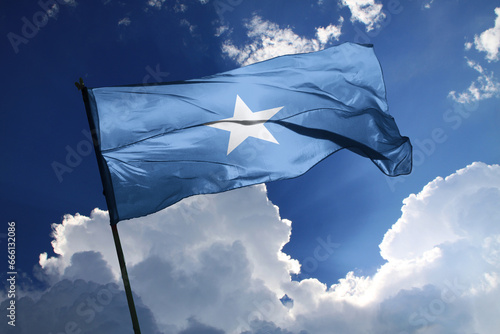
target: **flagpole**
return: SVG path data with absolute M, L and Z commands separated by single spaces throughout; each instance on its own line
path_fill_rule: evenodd
M 118 258 L 122 277 L 130 313 L 134 331 L 134 334 L 141 334 L 140 328 L 132 293 L 123 252 L 117 228 L 117 223 L 110 220 L 113 237 Z M 75 82 L 75 85 L 82 94 L 86 108 L 89 125 L 91 129 L 93 142 L 96 154 L 97 155 L 98 140 L 96 135 L 95 126 L 89 113 L 87 89 L 81 77 L 78 82 Z M 102 176 L 102 167 L 97 158 L 100 171 Z M 109 208 L 108 198 L 106 196 L 106 200 Z M 103 181 L 103 187 L 104 185 L 104 179 Z
M 134 302 L 131 288 L 129 280 L 125 261 L 117 228 L 117 224 L 112 224 L 111 227 L 119 262 L 120 267 L 128 304 L 132 321 L 134 332 L 136 334 L 141 334 L 137 315 Z

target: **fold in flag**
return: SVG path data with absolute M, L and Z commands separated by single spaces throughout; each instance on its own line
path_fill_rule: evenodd
M 220 192 L 254 184 L 296 177 L 306 172 L 322 159 L 345 147 L 372 160 L 386 175 L 393 176 L 410 173 L 412 163 L 412 148 L 408 138 L 401 136 L 393 118 L 388 113 L 385 88 L 381 68 L 371 45 L 346 43 L 322 51 L 305 54 L 287 55 L 200 79 L 154 85 L 139 85 L 82 89 L 90 125 L 94 136 L 96 153 L 112 224 L 156 212 L 188 196 Z

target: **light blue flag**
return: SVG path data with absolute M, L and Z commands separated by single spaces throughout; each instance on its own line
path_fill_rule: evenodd
M 401 136 L 393 118 L 388 113 L 385 88 L 381 68 L 371 46 L 345 43 L 319 52 L 283 56 L 223 73 L 200 79 L 146 86 L 142 85 L 83 89 L 83 93 L 91 128 L 95 137 L 96 153 L 112 223 L 153 213 L 171 205 L 183 198 L 196 194 L 216 193 L 249 185 L 299 176 L 329 155 L 345 147 L 370 159 L 387 175 L 394 176 L 410 173 L 412 163 L 412 148 L 408 138 Z

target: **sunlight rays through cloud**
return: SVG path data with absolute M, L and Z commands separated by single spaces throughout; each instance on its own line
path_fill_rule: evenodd
M 292 234 L 292 223 L 280 217 L 278 208 L 269 202 L 265 185 L 253 186 L 219 194 L 191 197 L 153 215 L 119 223 L 132 286 L 137 298 L 142 322 L 154 333 L 190 333 L 203 327 L 208 333 L 233 333 L 258 334 L 265 329 L 272 333 L 301 334 L 342 333 L 386 332 L 404 333 L 453 331 L 491 333 L 500 325 L 491 307 L 500 296 L 500 225 L 498 203 L 500 199 L 500 166 L 475 163 L 445 178 L 439 177 L 425 186 L 420 193 L 411 195 L 404 200 L 401 217 L 387 232 L 380 245 L 381 255 L 386 261 L 373 276 L 358 276 L 351 272 L 330 287 L 313 278 L 293 282 L 290 275 L 300 270 L 300 263 L 281 251 Z M 119 271 L 109 229 L 107 212 L 95 209 L 90 216 L 67 215 L 61 224 L 55 224 L 52 244 L 57 257 L 40 256 L 41 275 L 51 287 L 39 293 L 42 299 L 55 306 L 50 311 L 34 307 L 33 312 L 58 312 L 64 307 L 69 307 L 66 319 L 71 319 L 81 329 L 103 330 L 107 317 L 115 317 L 117 311 L 127 315 L 123 291 L 119 290 Z M 55 316 L 47 314 L 43 323 L 36 326 L 65 325 L 54 322 Z M 26 290 L 22 304 L 40 298 Z M 96 305 L 90 322 L 89 299 Z M 289 302 L 285 304 L 279 300 L 286 295 Z M 68 289 L 73 289 L 74 294 L 67 294 Z M 31 333 L 29 328 L 19 333 Z M 66 302 L 55 301 L 65 297 Z

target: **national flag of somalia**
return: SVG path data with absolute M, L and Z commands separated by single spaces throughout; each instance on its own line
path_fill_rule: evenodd
M 386 175 L 393 176 L 410 173 L 412 163 L 409 138 L 401 136 L 393 118 L 389 116 L 382 70 L 371 46 L 345 43 L 319 52 L 283 56 L 205 78 L 147 86 L 142 85 L 96 88 L 84 88 L 83 93 L 90 124 L 95 136 L 96 153 L 112 223 L 153 213 L 191 195 L 214 193 L 259 183 L 295 177 L 304 173 L 321 160 L 340 149 L 346 148 L 371 159 Z

